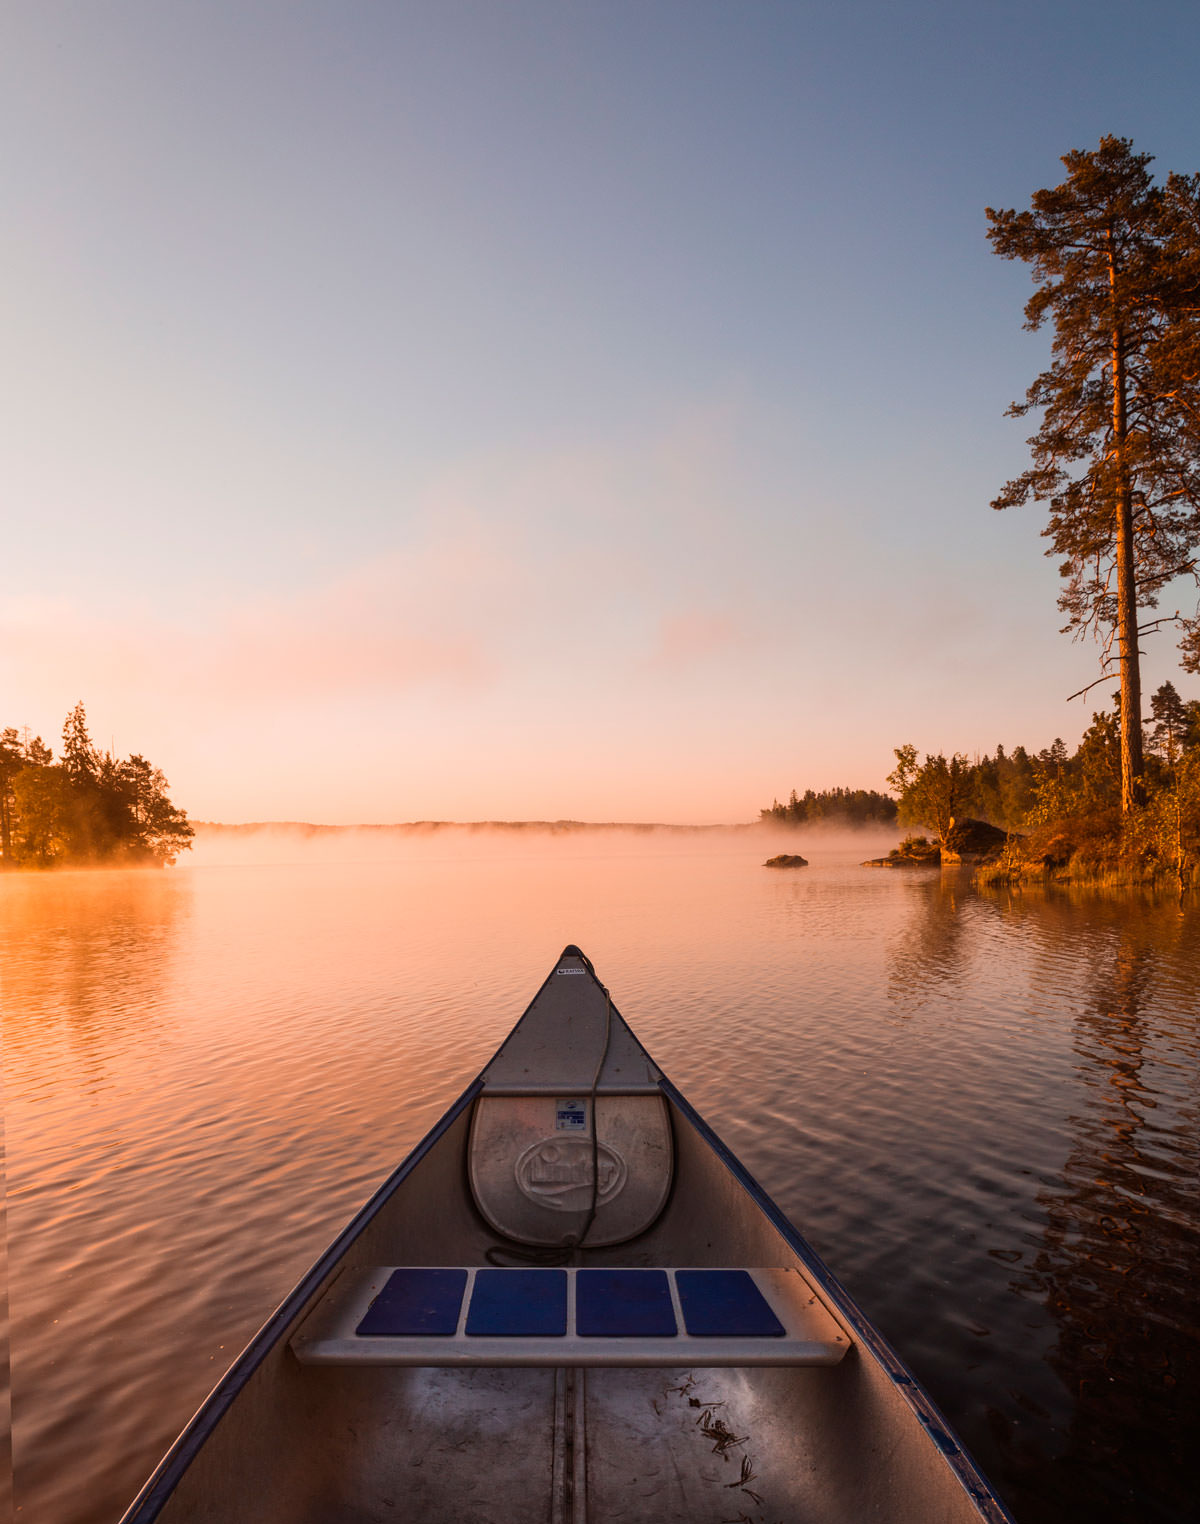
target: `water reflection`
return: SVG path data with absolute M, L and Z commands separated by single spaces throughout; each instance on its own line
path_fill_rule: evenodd
M 508 1029 L 559 946 L 585 945 L 647 1045 L 806 1231 L 931 1388 L 1026 1524 L 1174 1524 L 1195 1514 L 1196 1319 L 1184 1291 L 1197 1274 L 1200 916 L 1138 896 L 975 894 L 960 876 L 861 871 L 862 847 L 788 879 L 760 869 L 765 851 L 712 853 L 623 841 L 609 849 L 525 840 L 385 861 L 213 865 L 169 874 L 65 875 L 0 886 L 0 977 L 5 983 L 13 1193 L 14 1354 L 22 1515 L 44 1524 L 112 1524 L 234 1351 L 381 1177 L 437 1117 Z
M 1195 1288 L 1200 1277 L 1200 1154 L 1197 1149 L 1198 1073 L 1194 1032 L 1155 1000 L 1157 983 L 1168 976 L 1186 924 L 1176 908 L 1145 903 L 1116 906 L 1092 905 L 1086 925 L 1070 902 L 1044 905 L 1038 918 L 1042 933 L 1080 931 L 1094 962 L 1073 1022 L 1079 1090 L 1069 1122 L 1071 1146 L 1060 1176 L 1038 1192 L 1046 1216 L 1042 1244 L 1027 1275 L 1013 1288 L 1042 1299 L 1057 1324 L 1057 1341 L 1046 1358 L 1071 1399 L 1070 1417 L 1057 1446 L 1019 1444 L 1014 1427 L 996 1416 L 1014 1473 L 1023 1475 L 1021 1519 L 1047 1524 L 1068 1517 L 1164 1524 L 1196 1519 L 1200 1480 L 1196 1443 L 1200 1400 L 1200 1346 L 1196 1337 Z
M 136 1038 L 158 1019 L 169 966 L 178 941 L 180 922 L 192 909 L 192 880 L 178 873 L 145 870 L 133 872 L 73 873 L 0 879 L 0 992 L 4 1001 L 6 1063 L 15 1064 L 47 1042 L 65 1038 L 78 1062 L 103 1067 L 105 1057 Z
M 965 905 L 977 905 L 968 876 L 953 868 L 934 873 L 916 870 L 893 870 L 912 872 L 910 917 L 901 934 L 890 945 L 888 960 L 888 994 L 890 1003 L 907 1015 L 923 1007 L 933 989 L 952 985 L 964 976 L 973 953 L 973 944 L 967 933 L 968 917 L 964 913 Z
M 9 1284 L 7 1202 L 7 1152 L 5 1144 L 5 1123 L 3 1065 L 4 1016 L 2 999 L 0 1001 L 0 1518 L 9 1517 L 12 1511 L 11 1375 L 8 1288 Z
M 128 1100 L 153 1072 L 155 1054 L 170 1037 L 170 995 L 181 929 L 191 909 L 191 880 L 173 874 L 145 871 L 10 877 L 0 881 L 0 959 L 7 1144 L 8 1276 L 12 1337 L 13 1499 L 25 1518 L 54 1519 L 87 1512 L 68 1500 L 78 1491 L 78 1476 L 63 1468 L 63 1439 L 76 1451 L 97 1450 L 86 1469 L 93 1478 L 103 1477 L 129 1423 L 119 1412 L 129 1402 L 112 1378 L 114 1340 L 122 1338 L 122 1302 L 129 1290 L 131 1245 L 155 1211 L 151 1201 L 130 1201 L 126 1182 L 138 1150 L 156 1141 L 135 1139 Z

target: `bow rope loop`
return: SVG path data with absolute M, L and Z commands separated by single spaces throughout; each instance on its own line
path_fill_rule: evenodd
M 599 1202 L 597 1094 L 602 1071 L 608 1055 L 612 1030 L 612 1002 L 610 990 L 601 983 L 591 962 L 585 954 L 579 951 L 579 957 L 605 996 L 606 1008 L 604 1039 L 591 1084 L 589 1095 L 591 1123 L 591 1196 L 588 1214 L 580 1232 L 567 1235 L 559 1245 L 542 1248 L 515 1245 L 493 1246 L 485 1251 L 485 1258 L 489 1264 L 504 1267 L 514 1263 L 542 1266 L 556 1266 L 568 1264 L 577 1250 L 584 1247 L 584 1242 L 593 1225 Z

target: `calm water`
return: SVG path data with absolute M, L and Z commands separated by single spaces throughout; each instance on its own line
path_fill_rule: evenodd
M 762 870 L 763 845 L 745 837 L 496 837 L 463 833 L 334 847 L 271 840 L 263 862 L 205 845 L 192 865 L 163 873 L 75 874 L 0 879 L 0 922 L 15 1469 L 18 1516 L 46 1524 L 112 1524 L 229 1360 L 326 1242 L 481 1067 L 569 940 L 583 945 L 649 1050 L 790 1214 L 924 1380 L 1023 1524 L 1163 1524 L 1200 1518 L 1200 912 L 1144 897 L 977 895 L 960 879 L 859 869 L 867 850 L 799 842 L 813 866 L 795 873 Z

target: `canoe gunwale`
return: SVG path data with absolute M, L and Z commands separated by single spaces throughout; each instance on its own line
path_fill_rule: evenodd
M 665 1075 L 660 1083 L 661 1092 L 713 1150 L 754 1201 L 804 1266 L 813 1286 L 844 1321 L 856 1342 L 868 1351 L 920 1421 L 927 1434 L 989 1524 L 1017 1524 L 927 1392 L 827 1265 L 735 1154 Z
M 482 1078 L 477 1076 L 341 1231 L 248 1342 L 194 1414 L 124 1514 L 118 1524 L 151 1524 L 166 1504 L 199 1451 L 262 1362 L 284 1341 L 285 1334 L 345 1257 L 345 1253 L 400 1186 L 472 1104 L 482 1089 Z

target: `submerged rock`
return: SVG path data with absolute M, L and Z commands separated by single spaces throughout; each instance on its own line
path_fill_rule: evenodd
M 795 868 L 808 866 L 807 860 L 798 854 L 781 854 L 765 861 L 763 866 L 775 868 Z

